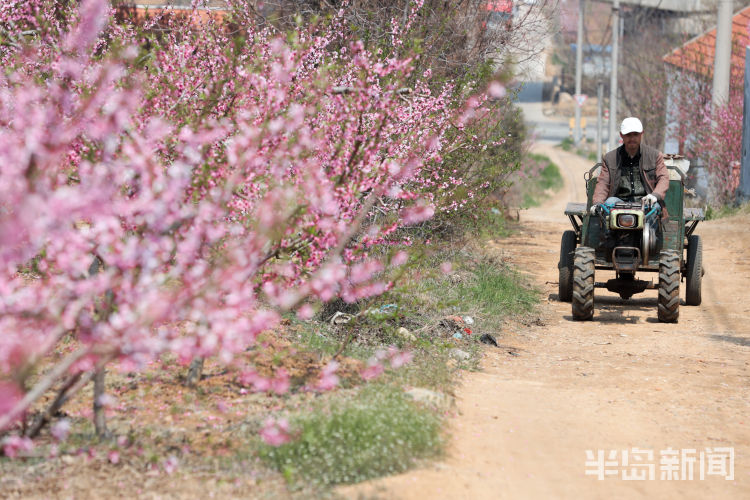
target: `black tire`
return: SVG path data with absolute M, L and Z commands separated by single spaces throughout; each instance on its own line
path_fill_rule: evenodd
M 673 250 L 665 250 L 660 253 L 659 268 L 658 311 L 658 319 L 662 322 L 677 322 L 679 315 L 679 305 L 680 299 L 679 295 L 680 275 L 680 258 L 678 253 Z
M 570 302 L 572 299 L 573 279 L 574 257 L 574 253 L 577 243 L 577 237 L 575 231 L 571 230 L 567 230 L 562 235 L 560 251 L 560 259 L 558 264 L 559 272 L 559 283 L 558 292 L 559 300 L 563 302 Z
M 702 263 L 702 242 L 700 236 L 696 235 L 691 235 L 688 239 L 686 270 L 685 278 L 686 278 L 686 305 L 696 306 L 700 305 L 702 300 L 701 291 L 701 285 L 703 272 Z
M 589 320 L 593 318 L 594 310 L 594 297 L 595 253 L 593 248 L 585 247 L 578 247 L 574 253 L 574 263 L 572 293 L 572 315 L 575 320 Z

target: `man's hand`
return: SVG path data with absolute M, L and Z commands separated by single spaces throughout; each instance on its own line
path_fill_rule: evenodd
M 649 207 L 656 204 L 658 200 L 657 199 L 653 194 L 648 194 L 642 198 L 642 206 L 647 207 Z

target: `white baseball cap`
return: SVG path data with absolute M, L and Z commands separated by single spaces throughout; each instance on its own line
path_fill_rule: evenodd
M 620 132 L 623 136 L 634 132 L 639 133 L 643 133 L 643 126 L 641 122 L 638 118 L 634 117 L 627 117 L 621 122 Z

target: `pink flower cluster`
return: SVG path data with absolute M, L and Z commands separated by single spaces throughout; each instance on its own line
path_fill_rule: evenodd
M 238 378 L 239 384 L 243 386 L 251 386 L 254 392 L 268 392 L 281 395 L 287 393 L 290 387 L 290 381 L 288 372 L 284 368 L 280 368 L 273 378 L 267 378 L 260 375 L 253 369 L 246 370 L 241 372 Z
M 669 94 L 668 122 L 669 136 L 678 143 L 679 153 L 690 159 L 693 164 L 701 163 L 707 168 L 709 175 L 709 185 L 708 200 L 711 205 L 718 206 L 733 202 L 739 182 L 739 164 L 742 152 L 743 94 L 744 76 L 741 70 L 731 72 L 729 94 L 726 101 L 715 106 L 712 103 L 712 81 L 704 75 L 690 71 L 671 68 L 668 74 Z M 735 55 L 744 59 L 747 37 L 734 37 L 732 50 Z M 688 68 L 691 56 L 684 54 Z M 664 82 L 654 82 L 654 86 L 664 85 Z
M 274 419 L 270 417 L 266 419 L 260 432 L 261 437 L 265 443 L 271 446 L 277 447 L 290 441 L 291 439 L 289 421 L 285 418 Z
M 392 369 L 397 369 L 411 362 L 413 358 L 413 354 L 408 351 L 401 351 L 394 347 L 390 347 L 386 350 L 380 349 L 368 360 L 367 366 L 360 374 L 364 380 L 371 380 L 379 377 L 386 371 L 386 363 L 388 363 Z

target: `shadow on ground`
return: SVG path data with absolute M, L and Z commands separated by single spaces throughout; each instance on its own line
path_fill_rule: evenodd
M 727 335 L 708 335 L 712 340 L 733 343 L 742 346 L 750 347 L 750 338 L 742 337 Z

